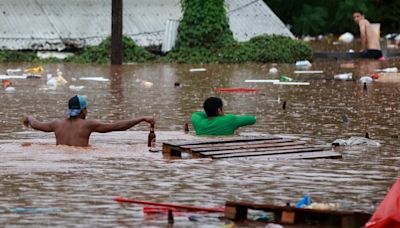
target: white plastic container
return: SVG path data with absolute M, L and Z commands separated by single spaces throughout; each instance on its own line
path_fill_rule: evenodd
M 334 79 L 337 80 L 344 80 L 344 81 L 348 80 L 352 80 L 352 73 L 344 73 L 340 74 L 334 75 Z

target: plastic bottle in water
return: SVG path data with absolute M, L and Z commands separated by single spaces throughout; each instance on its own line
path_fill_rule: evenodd
M 281 77 L 280 75 L 279 81 L 282 82 L 289 82 L 293 81 L 293 79 L 289 77 L 285 76 L 287 75 L 282 75 Z
M 154 147 L 155 149 L 156 141 L 156 136 L 154 130 L 154 126 L 155 125 L 151 124 L 150 129 L 150 131 L 148 135 L 148 147 L 153 149 Z

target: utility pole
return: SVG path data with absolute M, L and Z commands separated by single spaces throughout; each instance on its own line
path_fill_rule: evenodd
M 118 65 L 122 64 L 123 60 L 122 33 L 123 35 L 123 0 L 112 0 L 112 15 L 111 36 L 111 64 L 118 64 Z

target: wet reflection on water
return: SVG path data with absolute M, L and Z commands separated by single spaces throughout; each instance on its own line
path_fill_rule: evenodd
M 125 65 L 121 67 L 69 65 L 45 65 L 46 73 L 55 73 L 58 67 L 70 84 L 86 86 L 80 93 L 87 96 L 89 104 L 89 117 L 111 121 L 141 115 L 157 115 L 156 133 L 159 142 L 177 138 L 194 139 L 193 135 L 183 135 L 184 123 L 189 122 L 191 113 L 199 109 L 207 96 L 219 96 L 224 99 L 226 112 L 257 115 L 257 124 L 240 129 L 241 134 L 260 133 L 288 135 L 302 137 L 310 143 L 327 145 L 337 138 L 346 138 L 352 136 L 364 136 L 367 131 L 371 138 L 381 141 L 382 147 L 352 147 L 336 149 L 344 155 L 342 160 L 272 161 L 262 158 L 251 158 L 220 160 L 201 159 L 191 160 L 163 160 L 160 153 L 148 153 L 145 143 L 148 126 L 142 123 L 129 131 L 105 134 L 94 134 L 89 149 L 54 146 L 54 135 L 24 129 L 20 122 L 21 117 L 28 114 L 47 120 L 64 117 L 68 98 L 76 93 L 67 86 L 48 91 L 45 78 L 37 80 L 12 80 L 16 91 L 12 94 L 0 89 L 1 107 L 0 151 L 2 155 L 0 194 L 0 224 L 65 226 L 72 224 L 83 227 L 92 226 L 164 226 L 167 222 L 165 216 L 144 216 L 140 205 L 120 205 L 112 201 L 112 197 L 124 197 L 147 201 L 203 206 L 222 206 L 226 200 L 242 200 L 277 204 L 294 203 L 308 192 L 315 202 L 340 203 L 344 208 L 372 212 L 399 173 L 398 136 L 399 112 L 398 95 L 400 82 L 377 82 L 368 85 L 367 93 L 363 89 L 363 85 L 356 81 L 333 81 L 333 74 L 352 72 L 355 79 L 371 73 L 377 68 L 399 66 L 398 60 L 390 59 L 384 62 L 366 61 L 353 61 L 354 68 L 339 68 L 350 61 L 315 61 L 311 70 L 324 70 L 323 74 L 294 74 L 294 65 L 277 65 L 280 74 L 274 75 L 268 74 L 269 64 L 219 65 L 206 65 L 207 71 L 189 73 L 190 68 L 200 66 L 156 64 Z M 277 79 L 282 73 L 299 81 L 309 81 L 311 86 L 287 86 L 281 85 L 245 83 L 244 79 Z M 241 87 L 262 89 L 257 93 L 216 93 L 217 87 Z M 188 214 L 175 218 L 175 226 L 202 226 L 187 220 Z M 48 209 L 35 214 L 14 212 L 12 208 L 35 208 Z M 111 79 L 107 82 L 83 81 L 78 78 L 100 76 Z M 27 67 L 31 65 L 6 64 L 0 66 L 0 72 L 5 72 L 7 68 Z M 349 122 L 344 124 L 341 117 L 348 114 Z M 223 222 L 214 222 L 210 226 L 219 227 Z M 282 109 L 283 100 L 287 102 L 286 110 Z M 181 86 L 175 87 L 174 82 L 179 82 Z

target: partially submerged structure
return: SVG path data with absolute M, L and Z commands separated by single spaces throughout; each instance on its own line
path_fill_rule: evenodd
M 3 23 L 0 27 L 0 49 L 7 50 L 63 50 L 69 47 L 79 48 L 98 44 L 111 34 L 111 0 L 71 0 L 67 1 L 55 0 L 0 0 L 0 19 Z M 171 49 L 174 44 L 178 25 L 182 14 L 179 0 L 130 0 L 123 3 L 123 34 L 130 37 L 140 46 L 155 46 L 162 45 L 164 53 Z M 255 36 L 263 34 L 274 34 L 294 37 L 284 24 L 262 0 L 225 0 L 230 27 L 236 40 L 241 41 L 246 41 Z

